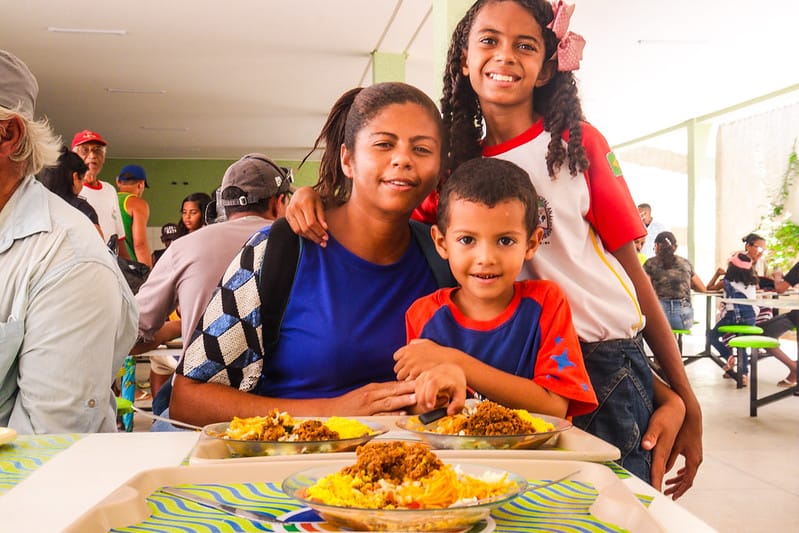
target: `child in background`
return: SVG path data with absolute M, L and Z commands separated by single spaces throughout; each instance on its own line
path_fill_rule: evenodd
M 441 105 L 445 127 L 450 170 L 479 155 L 512 161 L 527 171 L 539 195 L 539 216 L 543 232 L 540 249 L 522 270 L 521 277 L 556 281 L 571 303 L 574 325 L 581 342 L 585 364 L 601 406 L 591 414 L 574 418 L 576 425 L 616 445 L 621 451 L 620 465 L 660 489 L 663 474 L 673 467 L 678 455 L 685 456 L 685 464 L 667 483 L 665 493 L 676 499 L 690 488 L 702 459 L 702 419 L 700 406 L 689 384 L 680 353 L 653 288 L 638 259 L 633 242 L 647 233 L 622 175 L 618 162 L 602 135 L 584 120 L 573 71 L 578 68 L 584 40 L 567 29 L 573 7 L 558 1 L 554 7 L 545 0 L 477 0 L 457 25 L 448 54 Z M 320 205 L 306 189 L 294 196 L 286 215 L 295 230 L 318 243 L 327 238 Z M 653 376 L 643 351 L 642 332 L 676 394 L 684 401 L 685 419 L 674 415 L 675 404 L 656 398 L 658 417 L 653 416 Z M 428 223 L 436 219 L 438 196 L 434 191 L 422 204 L 414 216 Z M 667 398 L 663 385 L 655 379 L 654 394 Z M 677 421 L 682 424 L 675 439 Z
M 464 163 L 448 179 L 441 192 L 437 224 L 431 228 L 438 253 L 447 260 L 459 287 L 443 289 L 416 301 L 406 313 L 407 340 L 430 339 L 439 345 L 456 348 L 445 352 L 442 360 L 436 356 L 443 352 L 422 350 L 422 341 L 415 341 L 417 350 L 400 349 L 394 354 L 398 379 L 414 378 L 442 363 L 448 363 L 463 374 L 470 389 L 505 406 L 561 417 L 583 414 L 596 409 L 597 401 L 584 366 L 578 338 L 572 325 L 570 309 L 563 293 L 554 282 L 542 280 L 515 281 L 525 262 L 533 257 L 543 234 L 537 226 L 537 194 L 526 172 L 514 164 L 503 160 L 478 158 Z M 432 410 L 441 400 L 436 389 L 426 390 L 417 383 L 417 403 Z
M 197 192 L 189 195 L 183 199 L 181 206 L 181 218 L 178 224 L 178 229 L 177 238 L 197 230 L 206 224 L 205 212 L 211 201 L 211 197 L 207 194 L 203 192 Z
M 756 298 L 757 278 L 754 272 L 754 264 L 750 256 L 742 252 L 736 252 L 729 259 L 723 282 L 724 298 L 747 299 L 752 299 Z M 719 327 L 732 324 L 747 325 L 754 325 L 758 310 L 757 306 L 738 304 L 724 303 L 724 313 L 713 329 L 708 332 L 708 339 L 711 345 L 716 348 L 722 358 L 727 358 L 728 362 L 724 369 L 726 377 L 731 377 L 726 373 L 734 368 L 736 360 L 729 347 L 722 340 L 723 334 L 719 331 Z M 742 379 L 745 386 L 748 380 L 748 358 L 743 357 Z

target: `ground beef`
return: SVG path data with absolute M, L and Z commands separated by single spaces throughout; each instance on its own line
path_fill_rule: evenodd
M 394 483 L 398 484 L 406 480 L 417 480 L 428 475 L 433 471 L 442 468 L 443 464 L 439 458 L 425 445 L 421 443 L 409 443 L 402 441 L 393 441 L 377 442 L 373 441 L 359 447 L 356 451 L 357 463 L 344 469 L 343 474 L 358 475 L 370 480 L 385 479 Z
M 262 427 L 261 432 L 255 440 L 266 440 L 275 441 L 280 439 L 287 434 L 285 427 L 277 423 L 269 423 L 271 424 L 266 424 Z
M 293 429 L 292 435 L 299 441 L 312 441 L 335 440 L 339 439 L 339 433 L 328 428 L 319 420 L 306 420 Z
M 479 435 L 483 436 L 500 435 L 514 435 L 534 433 L 535 431 L 531 424 L 523 420 L 513 411 L 494 402 L 488 401 L 484 401 L 479 403 L 474 414 L 473 414 L 466 419 L 463 429 L 466 435 Z

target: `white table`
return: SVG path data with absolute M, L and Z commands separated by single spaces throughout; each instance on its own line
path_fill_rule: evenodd
M 4 531 L 53 532 L 62 530 L 122 484 L 141 471 L 161 467 L 172 467 L 180 464 L 190 452 L 198 436 L 197 432 L 178 432 L 174 433 L 127 433 L 86 435 L 45 463 L 24 480 L 0 497 L 0 514 Z M 666 531 L 683 532 L 697 532 L 714 531 L 707 524 L 635 477 L 624 480 L 632 491 L 654 497 L 649 507 L 650 513 Z

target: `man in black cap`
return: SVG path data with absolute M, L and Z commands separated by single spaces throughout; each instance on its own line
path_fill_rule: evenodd
M 136 334 L 136 308 L 133 296 L 116 264 L 86 216 L 49 191 L 33 176 L 44 167 L 56 164 L 60 143 L 45 120 L 34 121 L 34 109 L 38 88 L 37 81 L 25 64 L 11 53 L 0 50 L 0 281 L 0 389 L 0 426 L 8 426 L 22 433 L 77 433 L 116 431 L 116 414 L 111 385 Z
M 291 171 L 281 167 L 262 154 L 247 154 L 228 168 L 222 180 L 220 199 L 209 206 L 209 210 L 224 211 L 226 222 L 207 225 L 176 240 L 165 251 L 135 297 L 140 307 L 139 340 L 131 353 L 142 353 L 180 335 L 187 342 L 228 265 L 251 235 L 284 214 L 289 193 L 293 191 Z M 174 371 L 177 361 L 167 358 L 151 358 L 150 380 L 153 396 Z M 166 322 L 168 315 L 179 306 L 181 321 Z M 155 413 L 159 409 L 156 397 L 153 407 Z
M 154 266 L 166 250 L 175 239 L 178 238 L 178 226 L 174 223 L 170 222 L 165 224 L 161 228 L 161 234 L 160 239 L 164 247 L 163 249 L 155 250 L 152 255 L 152 262 Z

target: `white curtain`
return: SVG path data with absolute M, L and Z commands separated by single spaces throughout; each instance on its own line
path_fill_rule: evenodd
M 718 130 L 716 152 L 716 221 L 717 235 L 715 255 L 718 265 L 724 267 L 727 259 L 732 252 L 743 248 L 742 237 L 755 230 L 759 225 L 762 217 L 769 212 L 769 204 L 780 186 L 788 164 L 788 157 L 799 138 L 799 103 L 721 125 Z M 793 200 L 799 195 L 794 192 Z

